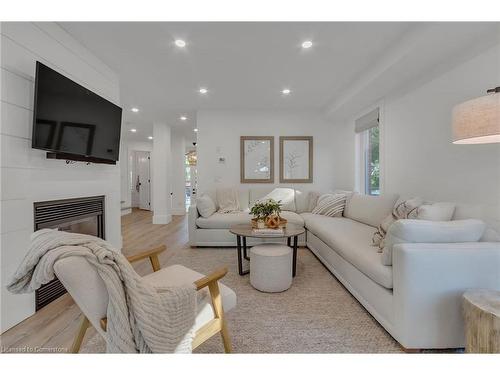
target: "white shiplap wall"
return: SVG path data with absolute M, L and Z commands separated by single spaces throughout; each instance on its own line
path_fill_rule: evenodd
M 12 295 L 5 288 L 6 283 L 26 253 L 30 235 L 33 231 L 33 202 L 96 195 L 106 195 L 106 238 L 117 247 L 121 247 L 120 216 L 120 166 L 74 164 L 66 165 L 65 161 L 46 159 L 45 151 L 31 149 L 35 64 L 38 60 L 114 103 L 119 105 L 119 84 L 117 75 L 55 23 L 23 23 L 1 23 L 1 104 L 0 151 L 1 183 L 0 259 L 1 285 L 1 333 L 34 313 L 34 294 Z

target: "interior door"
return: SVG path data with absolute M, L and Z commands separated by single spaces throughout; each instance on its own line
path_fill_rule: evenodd
M 150 196 L 151 187 L 150 172 L 150 152 L 141 151 L 137 151 L 137 168 L 138 174 L 139 196 L 139 209 L 149 210 L 151 209 Z

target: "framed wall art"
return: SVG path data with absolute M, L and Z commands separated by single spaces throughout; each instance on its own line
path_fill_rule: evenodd
M 240 169 L 241 183 L 274 183 L 274 136 L 240 136 Z
M 280 183 L 313 183 L 313 136 L 280 136 Z

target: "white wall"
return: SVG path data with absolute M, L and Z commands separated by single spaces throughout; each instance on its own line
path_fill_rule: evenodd
M 1 328 L 2 332 L 34 313 L 34 294 L 13 295 L 6 291 L 5 286 L 8 279 L 13 273 L 26 253 L 33 228 L 33 202 L 40 201 L 98 195 L 106 195 L 106 237 L 114 246 L 121 247 L 120 214 L 120 167 L 107 165 L 86 165 L 82 163 L 66 165 L 64 161 L 46 159 L 45 151 L 31 149 L 31 139 L 35 65 L 38 60 L 113 102 L 119 105 L 119 85 L 117 75 L 57 25 L 53 23 L 1 23 L 1 130 L 0 134 L 1 152 L 1 219 L 0 230 L 1 250 Z
M 198 141 L 197 147 L 198 155 L 198 188 L 200 192 L 213 191 L 218 186 L 266 187 L 279 185 L 279 136 L 314 136 L 314 175 L 312 184 L 288 184 L 306 190 L 328 190 L 332 188 L 334 180 L 331 170 L 331 165 L 333 152 L 331 145 L 334 134 L 331 124 L 325 121 L 320 113 L 315 111 L 297 111 L 243 110 L 232 111 L 226 110 L 202 110 L 197 113 Z M 240 136 L 274 136 L 275 162 L 275 184 L 240 184 Z M 223 156 L 226 160 L 224 164 L 219 163 L 218 158 Z
M 482 206 L 486 219 L 499 220 L 500 204 L 500 144 L 474 145 L 452 145 L 451 140 L 451 112 L 454 105 L 469 99 L 485 95 L 486 89 L 497 86 L 500 82 L 500 46 L 496 46 L 430 81 L 396 97 L 387 96 L 384 100 L 384 131 L 382 140 L 385 150 L 385 191 L 398 193 L 405 196 L 421 196 L 430 200 L 443 200 Z M 353 187 L 355 170 L 353 161 L 342 162 L 343 158 L 350 160 L 354 154 L 354 125 L 352 121 L 335 125 L 335 135 L 333 167 L 337 185 L 344 187 Z

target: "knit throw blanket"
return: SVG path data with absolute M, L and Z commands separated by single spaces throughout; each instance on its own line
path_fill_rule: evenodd
M 227 214 L 230 213 L 237 213 L 241 212 L 237 189 L 233 188 L 218 188 L 216 191 L 216 197 L 219 207 L 218 212 Z
M 82 257 L 95 267 L 106 287 L 109 297 L 107 312 L 107 329 L 105 338 L 107 345 L 107 353 L 156 353 L 191 352 L 194 333 L 193 329 L 196 313 L 196 292 L 194 284 L 177 287 L 156 287 L 146 282 L 136 272 L 124 256 L 107 242 L 94 236 L 70 233 L 48 229 L 44 229 L 34 233 L 31 238 L 31 245 L 28 253 L 13 276 L 7 288 L 12 293 L 25 293 L 32 292 L 44 284 L 54 279 L 54 264 L 63 258 L 75 256 Z

